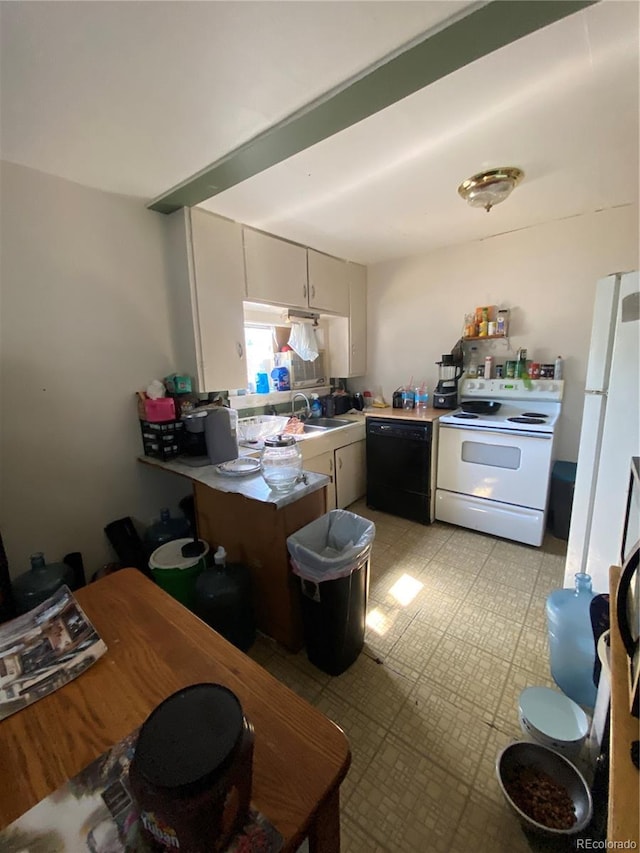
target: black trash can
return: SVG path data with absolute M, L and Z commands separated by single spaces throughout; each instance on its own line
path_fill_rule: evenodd
M 554 537 L 568 541 L 577 467 L 576 463 L 567 461 L 556 461 L 553 466 L 551 478 L 550 501 L 550 524 Z
M 287 542 L 294 574 L 299 575 L 304 639 L 309 660 L 320 669 L 330 675 L 339 675 L 355 662 L 364 645 L 369 579 L 370 552 L 375 533 L 375 526 L 372 522 L 346 510 L 333 510 L 288 537 Z

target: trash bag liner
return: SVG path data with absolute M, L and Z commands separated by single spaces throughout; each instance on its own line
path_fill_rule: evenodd
M 369 555 L 375 535 L 375 527 L 374 523 L 347 510 L 332 510 L 299 530 L 287 538 L 287 544 L 294 573 L 305 579 L 318 583 L 346 576 L 360 567 Z

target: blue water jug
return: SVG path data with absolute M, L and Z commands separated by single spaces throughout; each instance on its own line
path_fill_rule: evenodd
M 151 553 L 164 544 L 170 541 L 187 537 L 191 535 L 190 525 L 188 521 L 185 517 L 177 518 L 172 518 L 168 508 L 162 508 L 160 511 L 160 518 L 153 523 L 148 529 L 145 534 L 145 544 L 149 553 Z
M 590 575 L 578 572 L 575 576 L 575 589 L 558 589 L 551 592 L 546 601 L 546 609 L 549 637 L 551 675 L 558 686 L 570 699 L 587 708 L 593 708 L 596 700 L 596 688 L 593 681 L 593 670 L 595 658 L 595 645 L 590 616 L 590 604 L 594 596 Z

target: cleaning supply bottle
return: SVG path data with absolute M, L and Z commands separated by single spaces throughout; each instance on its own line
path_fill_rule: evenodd
M 322 407 L 317 393 L 313 393 L 311 396 L 311 402 L 310 407 L 311 413 L 311 417 L 316 418 L 322 416 Z
M 596 698 L 596 688 L 593 681 L 593 676 L 595 657 L 595 646 L 590 614 L 590 604 L 594 596 L 590 575 L 583 573 L 575 573 L 575 589 L 558 589 L 551 592 L 546 601 L 546 611 L 549 635 L 551 675 L 558 686 L 569 698 L 589 709 L 594 707 Z
M 204 570 L 196 579 L 194 611 L 196 615 L 238 648 L 246 652 L 255 642 L 255 625 L 253 613 L 251 593 L 251 581 L 248 567 L 241 564 L 226 564 L 226 551 L 223 546 L 219 546 L 214 555 L 214 565 Z

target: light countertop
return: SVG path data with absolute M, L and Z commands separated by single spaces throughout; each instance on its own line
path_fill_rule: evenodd
M 218 473 L 214 465 L 195 467 L 187 464 L 179 458 L 165 461 L 146 456 L 140 456 L 139 460 L 144 463 L 181 476 L 220 492 L 240 494 L 251 500 L 274 504 L 279 508 L 292 504 L 301 498 L 322 488 L 330 483 L 330 478 L 325 475 L 305 471 L 306 482 L 297 483 L 290 492 L 275 492 L 267 485 L 260 472 L 251 475 L 233 476 Z
M 365 417 L 371 417 L 410 421 L 435 422 L 443 415 L 448 414 L 449 410 L 440 409 L 436 409 L 429 407 L 419 413 L 414 409 L 407 410 L 401 409 L 395 409 L 390 406 L 386 408 L 368 408 L 364 410 Z

